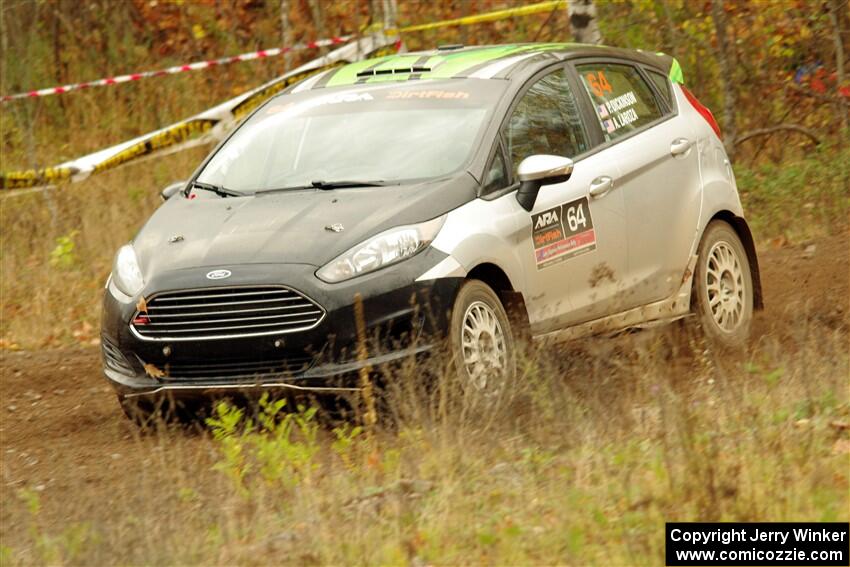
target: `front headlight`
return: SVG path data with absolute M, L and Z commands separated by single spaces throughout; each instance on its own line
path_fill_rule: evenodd
M 116 255 L 112 275 L 113 281 L 116 287 L 123 293 L 132 297 L 139 293 L 142 289 L 144 285 L 144 281 L 135 251 L 132 245 L 128 244 L 121 247 Z
M 392 228 L 369 239 L 339 256 L 315 272 L 318 278 L 329 283 L 337 283 L 378 269 L 397 262 L 414 255 L 429 245 L 437 235 L 445 220 L 445 215 L 423 223 Z

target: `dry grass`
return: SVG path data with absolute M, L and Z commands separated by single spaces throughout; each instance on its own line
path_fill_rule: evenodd
M 827 326 L 814 317 L 765 336 L 745 354 L 724 357 L 694 340 L 684 348 L 664 334 L 527 354 L 519 383 L 498 406 L 486 412 L 461 397 L 445 369 L 436 368 L 437 388 L 422 387 L 426 369 L 409 366 L 394 373 L 380 423 L 372 435 L 350 436 L 357 419 L 341 423 L 323 419 L 288 432 L 278 425 L 262 435 L 235 432 L 217 440 L 209 433 L 167 429 L 115 442 L 141 456 L 142 466 L 123 469 L 119 458 L 109 485 L 80 483 L 65 491 L 26 489 L 3 501 L 0 564 L 404 564 L 661 564 L 663 553 L 663 522 L 677 520 L 848 521 L 847 435 L 830 424 L 849 422 L 847 327 Z M 132 238 L 158 204 L 157 190 L 190 174 L 206 150 L 198 149 L 99 175 L 77 185 L 0 200 L 0 348 L 37 349 L 98 341 L 100 295 L 116 248 Z M 191 74 L 119 88 L 23 103 L 2 115 L 2 170 L 52 164 L 183 118 L 275 75 L 279 68 L 251 65 L 214 75 Z M 846 169 L 846 149 L 829 147 L 805 160 L 739 174 L 743 197 L 761 240 L 778 237 L 797 241 L 832 232 L 847 217 Z M 24 62 L 43 61 L 44 72 L 25 81 L 27 85 L 52 83 L 45 48 L 16 35 L 17 55 L 3 57 L 8 72 Z M 493 27 L 494 40 L 530 39 L 543 19 L 524 29 Z M 86 466 L 70 450 L 53 456 L 57 472 Z M 75 79 L 100 76 L 100 60 L 74 70 Z M 123 61 L 119 71 L 159 66 L 160 60 Z M 454 36 L 422 37 L 423 44 L 451 43 Z M 240 52 L 251 46 L 229 45 L 216 55 Z M 91 51 L 80 44 L 78 60 Z
M 356 421 L 338 422 L 312 417 L 304 410 L 254 430 L 220 424 L 201 433 L 170 429 L 136 437 L 132 444 L 145 458 L 145 466 L 118 475 L 108 497 L 101 486 L 83 486 L 76 492 L 38 501 L 39 492 L 22 492 L 11 508 L 2 550 L 2 564 L 66 563 L 71 564 L 249 564 L 575 564 L 654 565 L 662 562 L 664 521 L 847 521 L 848 515 L 847 435 L 834 427 L 849 420 L 847 335 L 810 321 L 796 329 L 791 343 L 764 338 L 746 354 L 724 356 L 705 348 L 693 334 L 686 345 L 666 333 L 528 355 L 522 364 L 522 380 L 494 407 L 482 409 L 461 396 L 443 368 L 436 387 L 422 388 L 424 370 L 413 366 L 396 369 L 381 421 L 372 434 L 350 435 Z M 222 421 L 239 419 L 231 409 Z
M 0 346 L 33 348 L 78 342 L 89 343 L 99 336 L 99 310 L 102 288 L 110 271 L 114 251 L 132 238 L 160 202 L 155 188 L 187 176 L 204 154 L 204 149 L 196 149 L 99 176 L 75 186 L 0 199 L 0 305 Z

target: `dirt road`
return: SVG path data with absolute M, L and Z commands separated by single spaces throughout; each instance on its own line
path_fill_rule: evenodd
M 2 502 L 16 502 L 23 488 L 54 495 L 78 491 L 83 487 L 94 488 L 107 499 L 127 488 L 127 475 L 151 465 L 150 451 L 206 444 L 203 436 L 181 433 L 171 434 L 164 445 L 161 438 L 139 439 L 134 428 L 122 415 L 111 389 L 101 375 L 99 349 L 88 348 L 32 352 L 0 352 L 0 438 L 2 442 Z M 760 254 L 766 311 L 757 316 L 755 335 L 776 334 L 780 337 L 792 331 L 801 313 L 807 312 L 828 327 L 846 332 L 850 321 L 848 305 L 848 276 L 850 247 L 846 233 L 801 246 L 763 250 Z M 7 536 L 21 527 L 10 527 L 12 516 L 9 505 L 3 505 L 0 519 Z M 65 513 L 85 517 L 85 509 Z

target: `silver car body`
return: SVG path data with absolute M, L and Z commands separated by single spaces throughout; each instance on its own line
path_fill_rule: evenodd
M 683 317 L 690 311 L 691 279 L 696 252 L 703 230 L 715 216 L 744 217 L 729 159 L 718 136 L 686 99 L 680 84 L 671 84 L 676 108 L 673 115 L 634 135 L 596 147 L 586 155 L 576 156 L 572 175 L 566 182 L 542 187 L 532 212 L 524 211 L 512 192 L 493 200 L 477 199 L 450 212 L 445 224 L 432 246 L 450 256 L 418 279 L 465 276 L 480 265 L 493 265 L 506 274 L 514 290 L 522 292 L 532 335 L 538 339 L 567 339 Z M 541 270 L 535 264 L 531 222 L 533 214 L 586 197 L 597 236 L 594 251 Z M 592 185 L 609 181 L 611 189 L 597 198 L 590 195 Z

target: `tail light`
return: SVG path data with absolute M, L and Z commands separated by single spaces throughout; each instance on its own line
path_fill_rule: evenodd
M 680 85 L 685 96 L 694 109 L 702 116 L 713 130 L 717 134 L 718 138 L 722 138 L 721 130 L 710 109 L 702 104 L 684 85 Z

